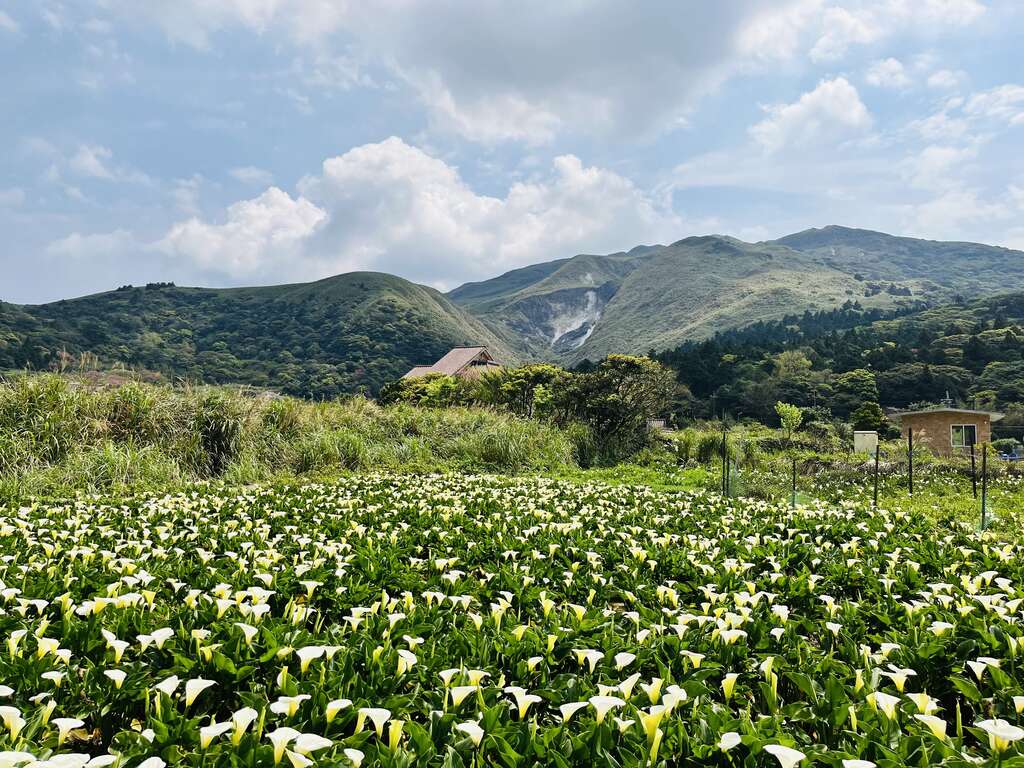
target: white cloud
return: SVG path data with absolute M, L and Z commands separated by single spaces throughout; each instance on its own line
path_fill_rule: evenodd
M 114 174 L 107 166 L 113 155 L 112 151 L 106 147 L 95 145 L 80 145 L 77 151 L 68 161 L 68 165 L 71 170 L 80 175 L 108 180 L 114 179 Z
M 1024 124 L 1024 86 L 1013 84 L 1007 84 L 971 96 L 964 107 L 966 113 L 975 116 L 997 119 L 1012 125 Z
M 843 57 L 852 46 L 872 44 L 887 38 L 900 31 L 914 31 L 938 28 L 956 28 L 965 26 L 980 18 L 987 8 L 978 0 L 861 0 L 828 7 L 822 16 L 820 36 L 810 51 L 811 60 L 818 62 L 836 60 Z
M 871 116 L 860 98 L 856 88 L 843 77 L 821 81 L 815 89 L 802 95 L 796 102 L 765 107 L 769 116 L 749 129 L 752 136 L 767 152 L 775 152 L 789 146 L 806 149 L 807 145 L 827 140 L 835 140 L 867 129 L 871 124 Z
M 480 195 L 467 185 L 456 168 L 397 138 L 359 147 L 325 161 L 320 174 L 303 179 L 295 197 L 272 187 L 257 198 L 232 204 L 221 224 L 193 218 L 174 226 L 156 246 L 163 253 L 190 261 L 205 270 L 229 276 L 233 281 L 314 278 L 362 268 L 390 272 L 435 285 L 450 286 L 464 280 L 491 276 L 499 271 L 580 251 L 605 252 L 645 242 L 677 239 L 686 229 L 666 204 L 651 197 L 625 178 L 605 169 L 585 166 L 572 155 L 557 157 L 546 176 L 512 185 L 504 197 Z
M 1024 186 L 1012 184 L 1007 188 L 1013 203 L 1019 210 L 1024 211 Z
M 822 0 L 731 0 L 727 3 L 691 2 L 682 7 L 674 0 L 653 0 L 643 3 L 552 3 L 547 0 L 522 0 L 517 4 L 465 3 L 458 0 L 380 0 L 371 4 L 312 0 L 108 0 L 114 13 L 159 24 L 171 39 L 199 47 L 210 47 L 213 35 L 236 26 L 299 46 L 306 86 L 346 88 L 375 84 L 366 73 L 367 60 L 409 87 L 428 111 L 433 127 L 486 143 L 512 140 L 540 144 L 568 131 L 609 135 L 625 133 L 655 134 L 671 129 L 700 98 L 737 73 L 796 55 L 803 28 L 812 23 Z
M 1010 214 L 1003 202 L 986 200 L 982 192 L 972 188 L 955 188 L 943 192 L 931 200 L 920 204 L 909 206 L 904 219 L 904 226 L 906 230 L 918 233 L 925 233 L 932 238 L 958 238 L 966 230 L 978 231 L 983 225 L 1005 219 Z
M 918 188 L 930 189 L 957 184 L 954 177 L 964 164 L 977 156 L 977 149 L 972 146 L 964 147 L 936 145 L 930 145 L 904 161 L 903 166 L 905 176 L 911 185 Z
M 230 175 L 239 182 L 255 186 L 269 186 L 273 181 L 273 174 L 266 170 L 253 166 L 235 167 L 229 171 Z
M 11 16 L 0 9 L 0 30 L 12 33 L 16 33 L 20 31 L 20 26 Z
M 156 22 L 170 39 L 196 48 L 205 49 L 211 47 L 211 37 L 221 31 L 240 26 L 261 35 L 281 30 L 298 43 L 316 42 L 336 31 L 347 16 L 347 3 L 336 0 L 176 0 L 169 2 L 162 0 L 108 0 L 107 6 L 120 15 L 148 22 Z
M 885 33 L 884 28 L 878 21 L 873 12 L 855 13 L 841 7 L 832 7 L 826 10 L 822 22 L 823 33 L 811 50 L 810 55 L 813 61 L 823 61 L 837 59 L 844 55 L 851 45 L 872 43 L 880 39 Z
M 929 116 L 912 121 L 907 127 L 908 132 L 917 135 L 928 141 L 951 141 L 960 139 L 967 134 L 969 127 L 968 121 L 960 117 L 952 117 L 948 110 L 944 109 Z
M 150 185 L 154 182 L 150 177 L 138 170 L 127 166 L 113 164 L 113 152 L 106 146 L 81 144 L 65 162 L 66 168 L 77 176 L 106 181 L 145 185 Z M 60 181 L 61 171 L 56 163 L 51 166 L 50 174 L 53 181 Z
M 83 262 L 101 258 L 107 259 L 113 256 L 129 257 L 138 251 L 142 250 L 146 247 L 137 240 L 133 234 L 122 228 L 108 233 L 86 234 L 75 232 L 63 238 L 51 242 L 46 249 L 48 255 L 74 259 Z
M 154 247 L 167 255 L 186 258 L 204 269 L 228 275 L 239 276 L 262 272 L 268 266 L 295 266 L 292 260 L 300 256 L 303 244 L 326 219 L 327 213 L 304 198 L 292 199 L 285 191 L 272 187 L 255 199 L 237 202 L 227 209 L 225 222 L 212 225 L 195 217 L 175 225 Z
M 204 178 L 200 175 L 196 174 L 189 178 L 176 180 L 171 190 L 171 196 L 179 212 L 196 216 L 200 211 L 199 199 Z
M 865 74 L 865 80 L 868 84 L 878 87 L 899 90 L 909 87 L 912 81 L 901 61 L 892 57 L 877 61 L 871 65 Z
M 967 79 L 966 73 L 960 70 L 941 69 L 930 74 L 927 79 L 927 85 L 932 88 L 939 90 L 951 90 L 956 88 Z

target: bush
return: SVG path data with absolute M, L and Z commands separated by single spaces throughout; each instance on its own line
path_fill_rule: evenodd
M 366 463 L 367 450 L 361 436 L 345 430 L 325 430 L 305 435 L 300 440 L 297 447 L 296 471 L 301 474 L 321 471 L 332 468 L 347 470 L 361 469 Z
M 1004 438 L 991 441 L 992 448 L 1000 454 L 1013 454 L 1018 451 L 1023 447 L 1020 441 L 1014 438 Z

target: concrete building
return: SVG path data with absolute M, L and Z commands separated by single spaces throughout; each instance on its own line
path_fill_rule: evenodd
M 912 429 L 915 444 L 925 445 L 938 455 L 949 456 L 969 451 L 972 444 L 988 443 L 992 440 L 991 424 L 1003 418 L 1003 414 L 993 412 L 947 407 L 933 409 L 901 412 L 897 416 L 904 440 Z

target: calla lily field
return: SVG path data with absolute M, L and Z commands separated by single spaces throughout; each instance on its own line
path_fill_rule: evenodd
M 796 506 L 634 486 L 492 476 L 367 474 L 329 483 L 223 489 L 200 487 L 181 493 L 17 504 L 0 513 L 0 768 L 31 766 L 527 766 L 836 766 L 1024 766 L 1024 670 L 1020 670 L 1024 566 L 1019 545 L 973 528 L 851 502 L 817 502 Z

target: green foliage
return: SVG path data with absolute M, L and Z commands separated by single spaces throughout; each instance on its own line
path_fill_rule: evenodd
M 304 475 L 326 476 L 371 468 L 389 468 L 396 471 L 485 470 L 511 473 L 575 467 L 577 458 L 590 464 L 595 450 L 589 428 L 574 424 L 563 431 L 557 426 L 477 407 L 424 408 L 405 404 L 381 407 L 361 397 L 326 403 L 310 403 L 286 397 L 268 397 L 236 390 L 131 384 L 111 389 L 96 389 L 57 375 L 0 380 L 0 496 L 117 489 L 160 488 L 207 480 L 247 484 Z
M 991 440 L 991 446 L 997 453 L 1004 454 L 1012 454 L 1019 453 L 1024 447 L 1018 439 L 1014 438 L 1003 438 Z
M 833 396 L 832 407 L 838 417 L 845 418 L 864 403 L 876 403 L 880 400 L 875 375 L 872 371 L 862 368 L 857 369 L 836 375 L 833 385 Z
M 650 437 L 648 421 L 665 413 L 672 403 L 677 386 L 671 371 L 648 358 L 619 355 L 609 355 L 593 371 L 572 376 L 563 394 L 554 396 L 560 403 L 565 418 L 578 420 L 590 427 L 597 443 L 599 461 L 614 463 L 635 453 L 648 443 Z
M 303 285 L 219 290 L 175 287 L 131 288 L 43 305 L 22 307 L 0 302 L 0 371 L 21 369 L 44 370 L 110 369 L 125 366 L 171 380 L 182 378 L 210 384 L 241 383 L 317 399 L 331 398 L 345 393 L 374 392 L 416 364 L 431 363 L 454 346 L 469 343 L 486 344 L 502 361 L 516 358 L 512 350 L 487 327 L 431 289 L 390 276 L 373 273 L 353 273 Z
M 875 402 L 865 402 L 850 414 L 850 420 L 856 430 L 877 431 L 881 434 L 885 433 L 888 421 L 881 407 Z
M 788 442 L 792 439 L 793 433 L 798 429 L 803 419 L 803 411 L 797 406 L 779 401 L 775 405 L 775 411 L 779 419 L 780 425 Z
M 553 414 L 557 395 L 566 385 L 569 374 L 562 368 L 548 364 L 536 364 L 515 368 L 506 368 L 485 372 L 477 383 L 475 397 L 481 403 L 502 407 L 518 415 L 526 417 L 547 417 Z
M 1003 410 L 1024 399 L 1024 292 L 902 313 L 888 320 L 852 301 L 838 310 L 789 316 L 776 323 L 760 323 L 745 329 L 722 333 L 705 342 L 691 342 L 655 357 L 672 368 L 693 395 L 693 411 L 699 417 L 724 412 L 737 417 L 752 417 L 768 423 L 772 416 L 771 407 L 778 399 L 804 407 L 824 407 L 839 419 L 846 419 L 865 402 L 905 408 L 914 403 L 934 404 L 948 396 L 963 406 Z

